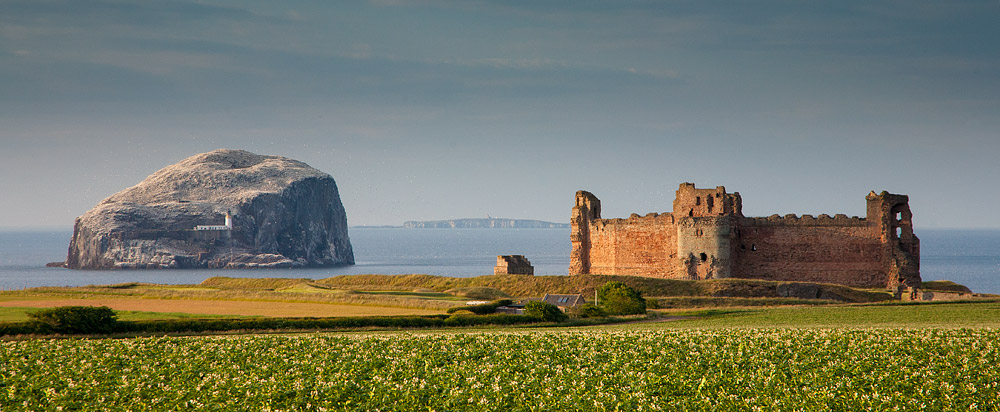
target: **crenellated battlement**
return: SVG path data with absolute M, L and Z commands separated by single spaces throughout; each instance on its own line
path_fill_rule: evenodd
M 660 213 L 653 212 L 641 216 L 635 213 L 631 214 L 628 218 L 619 218 L 595 219 L 591 221 L 593 225 L 601 226 L 608 225 L 641 224 L 652 224 L 656 225 L 669 224 L 674 224 L 675 220 L 672 214 L 668 212 Z
M 793 214 L 787 214 L 783 216 L 776 214 L 765 217 L 744 217 L 740 219 L 740 226 L 779 226 L 784 225 L 807 226 L 834 226 L 857 227 L 863 227 L 868 225 L 868 221 L 864 218 L 856 216 L 849 217 L 844 214 L 837 214 L 831 217 L 827 214 L 822 214 L 815 216 L 808 214 L 804 214 L 800 216 Z

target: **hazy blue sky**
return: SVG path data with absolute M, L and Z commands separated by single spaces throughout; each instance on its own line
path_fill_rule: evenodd
M 742 192 L 746 216 L 794 213 L 864 215 L 864 196 L 871 190 L 908 194 L 917 227 L 1000 227 L 1000 1 L 805 1 L 339 1 L 335 2 L 2 0 L 0 14 L 0 226 L 66 226 L 100 200 L 187 156 L 219 148 L 236 148 L 299 159 L 336 177 L 351 225 L 400 224 L 406 220 L 491 216 L 568 221 L 576 189 L 590 190 L 603 200 L 605 218 L 670 210 L 676 185 L 685 181 Z

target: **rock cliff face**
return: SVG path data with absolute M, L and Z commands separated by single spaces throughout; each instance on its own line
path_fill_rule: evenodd
M 88 269 L 183 268 L 230 268 L 323 266 L 355 263 L 348 233 L 346 214 L 333 178 L 301 162 L 282 157 L 259 155 L 244 151 L 221 149 L 193 156 L 155 172 L 137 185 L 110 196 L 76 220 L 66 262 L 66 267 Z M 231 214 L 231 224 L 226 227 L 227 213 Z

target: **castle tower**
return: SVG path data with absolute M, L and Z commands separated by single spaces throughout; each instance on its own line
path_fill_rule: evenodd
M 724 216 L 729 215 L 742 217 L 742 201 L 739 192 L 728 194 L 724 186 L 718 186 L 713 189 L 697 189 L 694 183 L 685 182 L 680 184 L 673 203 L 673 215 L 678 218 L 686 217 Z
M 590 251 L 591 247 L 590 232 L 590 224 L 596 219 L 600 219 L 600 200 L 590 192 L 580 190 L 576 194 L 576 203 L 572 210 L 571 221 L 571 260 L 569 270 L 570 275 L 590 273 Z
M 686 272 L 687 278 L 700 280 L 718 278 L 727 278 L 731 276 L 732 270 L 733 241 L 732 236 L 735 222 L 728 216 L 721 217 L 685 217 L 677 220 L 677 256 L 680 269 Z
M 913 234 L 912 214 L 908 205 L 908 196 L 889 193 L 885 191 L 878 194 L 873 191 L 866 196 L 867 206 L 867 221 L 869 226 L 876 226 L 879 230 L 883 247 L 883 263 L 887 268 L 887 286 L 891 288 L 899 286 L 914 287 L 919 287 L 921 282 L 919 271 L 919 239 Z
M 689 279 L 729 278 L 732 271 L 733 235 L 737 217 L 742 217 L 742 202 L 739 193 L 727 194 L 724 186 L 718 186 L 713 189 L 697 189 L 694 184 L 685 182 L 679 185 L 673 205 L 677 229 L 677 256 L 679 267 L 686 272 Z

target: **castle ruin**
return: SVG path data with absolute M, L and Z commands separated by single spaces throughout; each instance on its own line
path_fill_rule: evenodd
M 906 195 L 872 192 L 867 195 L 867 218 L 822 215 L 746 217 L 742 213 L 742 200 L 739 193 L 727 193 L 723 185 L 712 189 L 697 189 L 693 183 L 682 183 L 676 193 L 672 213 L 632 214 L 629 218 L 602 219 L 600 199 L 585 190 L 577 192 L 571 220 L 572 253 L 569 274 L 627 275 L 677 279 L 743 278 L 788 281 L 834 283 L 857 287 L 919 287 L 921 282 L 919 271 L 919 239 L 913 234 L 911 213 Z
M 494 274 L 498 275 L 513 274 L 534 275 L 534 270 L 529 260 L 522 255 L 497 255 L 497 263 L 494 269 Z

